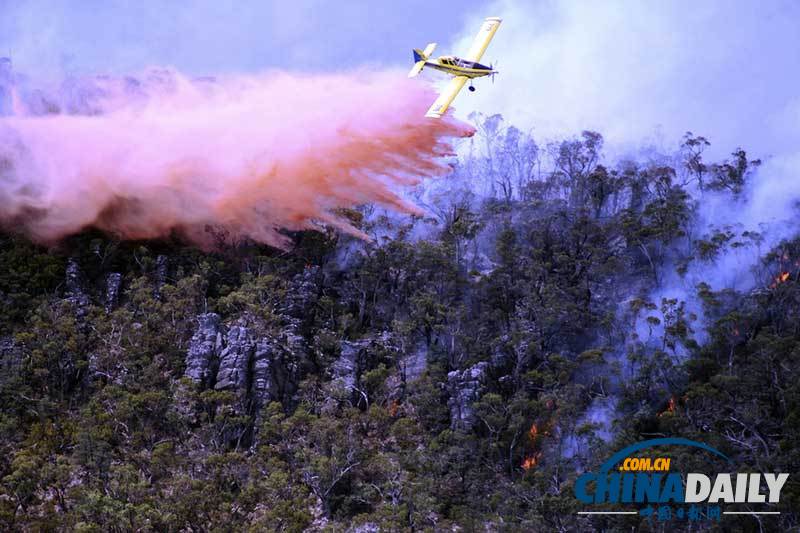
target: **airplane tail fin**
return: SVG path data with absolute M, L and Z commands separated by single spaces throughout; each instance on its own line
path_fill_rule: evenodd
M 427 60 L 431 55 L 436 47 L 436 43 L 429 43 L 424 50 L 413 49 L 413 56 L 415 63 L 408 75 L 409 78 L 417 76 L 422 70 Z

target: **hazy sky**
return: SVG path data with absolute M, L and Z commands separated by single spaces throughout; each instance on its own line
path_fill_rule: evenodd
M 422 47 L 431 40 L 446 41 L 458 33 L 470 11 L 479 8 L 481 1 L 462 0 L 457 3 L 422 0 L 399 1 L 259 0 L 0 0 L 0 54 L 11 53 L 21 69 L 29 70 L 65 66 L 75 69 L 126 71 L 153 65 L 169 65 L 193 74 L 257 70 L 275 67 L 297 70 L 335 70 L 360 65 L 407 65 L 411 60 L 411 47 Z
M 410 49 L 437 40 L 440 53 L 464 53 L 484 16 L 500 16 L 505 19 L 483 61 L 499 63 L 496 84 L 480 79 L 477 93 L 464 92 L 455 102 L 456 113 L 465 118 L 470 111 L 499 112 L 540 138 L 592 128 L 605 134 L 610 143 L 632 143 L 647 139 L 670 146 L 687 130 L 706 135 L 722 156 L 740 144 L 763 154 L 795 151 L 800 139 L 800 3 L 795 0 L 608 0 L 604 1 L 558 0 L 437 1 L 211 0 L 0 0 L 0 53 L 11 53 L 20 72 L 57 78 L 65 72 L 133 72 L 149 66 L 171 66 L 193 75 L 259 71 L 274 68 L 308 72 L 337 71 L 361 66 L 410 68 Z M 438 73 L 425 72 L 426 79 L 445 79 Z
M 674 139 L 687 130 L 710 137 L 714 147 L 727 154 L 739 144 L 763 153 L 795 150 L 800 140 L 800 2 L 793 0 L 668 0 L 543 1 L 501 0 L 489 9 L 505 19 L 486 55 L 501 60 L 495 86 L 482 87 L 461 105 L 486 112 L 500 112 L 543 133 L 597 129 L 614 141 L 641 141 L 644 137 Z M 456 48 L 463 48 L 472 37 L 477 20 L 471 20 L 462 32 Z

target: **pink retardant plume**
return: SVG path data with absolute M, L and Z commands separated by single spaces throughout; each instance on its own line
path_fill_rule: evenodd
M 39 242 L 52 242 L 91 226 L 125 239 L 157 238 L 175 232 L 204 247 L 212 245 L 207 228 L 223 229 L 235 239 L 247 238 L 282 248 L 289 244 L 279 229 L 300 230 L 326 224 L 354 234 L 361 234 L 334 210 L 372 202 L 410 213 L 419 211 L 392 191 L 398 186 L 415 184 L 420 177 L 440 175 L 450 170 L 442 158 L 452 154 L 452 139 L 472 135 L 473 128 L 452 118 L 428 119 L 423 115 L 436 96 L 430 87 L 406 79 L 403 73 L 392 72 L 302 76 L 284 74 L 191 81 L 171 71 L 152 71 L 140 79 L 97 78 L 63 96 L 64 88 L 55 95 L 16 105 L 16 115 L 0 118 L 0 224 L 23 232 Z

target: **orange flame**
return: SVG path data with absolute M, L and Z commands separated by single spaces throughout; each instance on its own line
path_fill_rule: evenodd
M 774 282 L 769 287 L 773 289 L 777 287 L 777 285 L 785 282 L 789 279 L 790 275 L 790 272 L 786 271 L 784 271 L 774 278 Z
M 538 429 L 536 424 L 532 424 L 530 428 L 528 433 L 529 437 L 532 441 L 535 440 L 538 435 Z
M 537 452 L 533 454 L 526 457 L 521 465 L 524 470 L 528 470 L 537 466 L 542 454 L 541 452 Z
M 663 411 L 658 414 L 658 417 L 661 417 L 667 413 L 674 413 L 676 409 L 677 403 L 675 398 L 674 396 L 669 399 L 669 400 L 667 408 Z

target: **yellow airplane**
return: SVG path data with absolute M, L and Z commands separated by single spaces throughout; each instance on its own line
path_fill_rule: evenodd
M 424 50 L 414 49 L 413 54 L 415 63 L 408 75 L 409 79 L 416 76 L 427 66 L 454 76 L 447 87 L 443 90 L 424 116 L 434 118 L 440 118 L 444 113 L 468 80 L 489 75 L 493 76 L 498 72 L 491 67 L 478 63 L 498 28 L 502 20 L 496 17 L 490 17 L 485 19 L 466 57 L 444 56 L 431 60 L 430 57 L 437 43 L 429 43 Z M 475 88 L 470 81 L 469 90 L 474 92 Z

